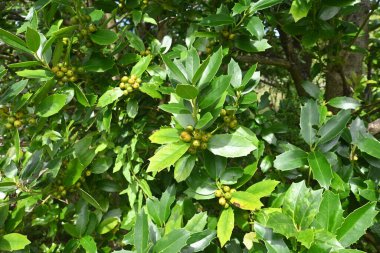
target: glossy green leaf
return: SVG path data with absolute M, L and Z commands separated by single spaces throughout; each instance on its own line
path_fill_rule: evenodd
M 199 232 L 203 231 L 204 227 L 207 225 L 207 221 L 208 215 L 207 217 L 207 212 L 201 212 L 196 214 L 189 220 L 184 228 L 188 231 L 192 233 Z
M 192 79 L 194 76 L 200 65 L 200 59 L 197 51 L 195 48 L 191 48 L 188 52 L 188 54 L 185 63 L 186 70 L 190 79 Z
M 79 189 L 79 192 L 84 200 L 85 200 L 94 207 L 99 210 L 103 212 L 105 212 L 105 211 L 101 205 L 99 204 L 97 200 L 88 193 L 82 189 Z
M 175 229 L 177 230 L 173 230 L 168 234 L 167 234 L 157 241 L 156 245 L 153 248 L 153 252 L 156 253 L 167 253 L 180 252 L 182 248 L 186 247 L 186 243 L 190 236 L 190 232 L 189 232 L 184 229 Z
M 230 84 L 231 78 L 231 76 L 227 75 L 223 75 L 214 79 L 209 87 L 204 91 L 204 95 L 200 97 L 199 102 L 199 107 L 203 109 L 210 107 L 212 105 L 218 101 L 223 95 L 228 88 Z
M 293 1 L 290 9 L 290 13 L 293 17 L 295 21 L 296 22 L 303 18 L 307 16 L 308 13 L 312 6 L 312 1 L 310 0 L 295 0 L 297 1 Z
M 318 106 L 315 100 L 308 100 L 305 105 L 301 107 L 300 123 L 301 131 L 301 135 L 307 144 L 311 145 L 315 143 L 316 137 L 316 133 L 317 131 L 313 127 L 318 126 L 319 122 L 319 115 Z
M 364 152 L 370 155 L 379 159 L 380 159 L 380 142 L 373 138 L 365 138 L 357 140 L 357 144 L 358 148 L 363 152 Z
M 75 96 L 79 103 L 86 107 L 89 107 L 90 105 L 88 100 L 82 89 L 77 85 L 75 84 L 73 84 L 75 92 Z
M 59 94 L 55 94 L 47 97 L 42 100 L 41 103 L 36 106 L 36 114 L 41 117 L 49 117 L 57 113 L 64 107 L 66 103 L 67 95 Z
M 27 236 L 17 233 L 11 233 L 7 234 L 0 236 L 0 250 L 8 251 L 21 250 L 31 243 L 28 239 Z
M 29 80 L 27 79 L 25 79 L 17 82 L 11 85 L 2 95 L 0 99 L 0 104 L 2 104 L 6 103 L 16 96 L 25 89 L 26 85 L 27 85 Z
M 100 234 L 105 234 L 113 230 L 119 223 L 119 219 L 116 217 L 108 217 L 101 221 L 97 228 L 97 232 Z
M 83 66 L 86 71 L 92 72 L 96 72 L 101 73 L 106 71 L 112 68 L 115 64 L 115 63 L 111 58 L 107 58 L 100 56 L 94 55 L 96 56 L 92 56 L 87 62 L 85 62 L 84 66 Z
M 80 238 L 80 243 L 83 248 L 84 250 L 85 248 L 86 253 L 96 253 L 97 251 L 97 246 L 95 241 L 93 237 L 89 235 L 83 236 L 85 237 Z
M 283 213 L 289 216 L 293 219 L 294 224 L 296 224 L 299 229 L 307 229 L 314 220 L 314 218 L 319 211 L 319 207 L 322 199 L 322 190 L 317 190 L 315 191 L 306 187 L 305 182 L 301 180 L 301 182 L 292 184 L 287 191 L 284 197 L 283 204 Z
M 113 31 L 108 29 L 98 29 L 98 30 L 90 35 L 91 40 L 95 43 L 99 45 L 109 45 L 113 43 L 118 39 L 118 35 Z
M 319 151 L 314 151 L 310 153 L 309 152 L 308 159 L 309 165 L 313 173 L 313 177 L 317 180 L 321 187 L 328 189 L 331 183 L 331 181 L 333 177 L 331 166 L 328 161 L 324 154 Z
M 265 245 L 266 248 L 268 253 L 289 253 L 291 252 L 281 237 L 273 232 L 272 229 L 264 227 L 263 225 L 255 221 L 254 226 L 254 230 L 258 239 L 264 241 Z
M 85 169 L 85 166 L 82 164 L 81 163 L 79 158 L 75 158 L 68 163 L 67 169 L 67 173 L 65 173 L 65 178 L 64 176 L 63 182 L 65 186 L 71 186 L 75 184 L 80 178 L 84 169 Z
M 213 154 L 225 157 L 241 157 L 247 155 L 257 148 L 252 142 L 245 138 L 241 136 L 232 134 L 219 134 L 211 137 L 208 143 L 208 148 Z
M 270 196 L 272 192 L 273 192 L 275 188 L 279 183 L 279 181 L 273 180 L 264 180 L 262 181 L 254 184 L 245 190 L 248 192 L 254 195 L 259 199 L 263 197 Z
M 216 232 L 213 230 L 207 229 L 203 231 L 191 234 L 191 237 L 187 240 L 188 247 L 184 248 L 181 252 L 185 253 L 200 252 L 204 252 L 205 248 L 207 248 L 211 243 L 216 236 Z
M 319 86 L 309 81 L 304 81 L 302 84 L 302 86 L 307 93 L 312 97 L 316 99 L 318 99 L 320 95 L 321 92 Z
M 278 4 L 282 2 L 284 0 L 258 0 L 258 1 L 251 3 L 251 11 L 254 12 L 261 10 L 266 9 L 270 7 Z
M 315 218 L 315 223 L 317 228 L 321 228 L 332 233 L 336 233 L 337 229 L 341 227 L 343 220 L 343 211 L 340 200 L 339 195 L 335 194 L 330 191 L 326 191 L 323 195 L 322 201 L 320 206 L 319 211 Z
M 164 144 L 176 142 L 179 140 L 179 134 L 180 134 L 178 130 L 174 128 L 169 128 L 165 127 L 167 128 L 162 128 L 154 132 L 149 138 L 149 140 L 153 143 L 160 144 Z
M 360 103 L 356 100 L 354 98 L 348 97 L 335 97 L 328 101 L 328 104 L 333 107 L 346 110 L 349 109 L 353 109 L 353 110 L 357 109 L 360 105 Z
M 99 99 L 98 104 L 97 102 L 97 107 L 104 107 L 114 102 L 123 95 L 123 91 L 119 88 L 113 88 L 113 89 L 106 91 Z
M 174 177 L 177 182 L 180 182 L 186 180 L 190 175 L 195 165 L 196 160 L 196 156 L 190 155 L 186 155 L 182 157 L 176 162 L 174 170 Z
M 172 74 L 172 77 L 177 81 L 180 83 L 184 84 L 188 83 L 188 81 L 186 77 L 178 67 L 172 61 L 167 55 L 161 55 L 161 57 L 165 64 Z
M 259 199 L 259 197 L 251 193 L 247 192 L 239 191 L 235 191 L 237 192 L 232 193 L 231 203 L 235 206 L 241 209 L 246 210 L 255 210 L 260 209 L 263 205 Z
M 144 209 L 142 209 L 137 216 L 135 225 L 134 230 L 134 245 L 137 253 L 143 253 L 147 252 L 148 245 L 149 241 L 149 233 L 148 218 L 144 211 Z
M 274 212 L 268 214 L 267 222 L 266 222 L 265 226 L 272 228 L 275 233 L 278 233 L 283 235 L 287 238 L 289 238 L 295 236 L 297 232 L 297 229 L 294 223 L 293 224 L 293 219 L 289 216 L 283 213 L 279 212 Z
M 326 124 L 321 127 L 318 132 L 318 135 L 322 137 L 318 140 L 319 145 L 327 142 L 340 135 L 346 126 L 351 117 L 351 114 L 349 110 L 342 110 L 336 115 L 330 118 L 326 123 Z
M 50 71 L 39 69 L 33 70 L 27 69 L 23 69 L 25 70 L 17 71 L 16 73 L 18 76 L 23 77 L 30 78 L 34 78 L 49 79 L 53 77 L 53 75 Z
M 221 47 L 211 56 L 206 68 L 202 72 L 202 74 L 199 80 L 198 85 L 199 89 L 201 89 L 214 78 L 220 67 L 222 63 L 223 56 L 222 47 Z
M 159 106 L 160 109 L 166 112 L 176 114 L 189 114 L 191 113 L 189 109 L 182 104 L 178 103 L 171 103 L 169 104 L 163 104 Z
M 235 88 L 239 88 L 241 86 L 242 82 L 242 72 L 238 63 L 236 62 L 231 58 L 231 60 L 229 64 L 228 65 L 228 75 L 231 76 L 231 80 L 230 81 L 231 85 Z
M 127 38 L 129 42 L 131 47 L 135 49 L 139 52 L 144 51 L 145 49 L 144 42 L 134 33 L 128 31 L 125 33 Z
M 26 43 L 29 49 L 31 49 L 33 52 L 37 52 L 40 46 L 40 36 L 38 32 L 32 28 L 30 27 L 28 27 L 26 32 L 25 35 L 26 39 Z
M 359 238 L 365 234 L 365 232 L 373 223 L 378 211 L 376 211 L 376 202 L 370 202 L 366 204 L 355 210 L 346 217 L 342 225 L 337 232 L 337 238 L 341 244 L 345 247 L 347 247 L 356 242 Z
M 185 154 L 190 146 L 190 145 L 191 144 L 180 141 L 182 142 L 172 143 L 168 144 L 157 151 L 157 152 L 153 157 L 149 158 L 150 163 L 148 167 L 147 172 L 158 172 L 166 168 L 168 168 L 172 165 L 181 157 Z
M 208 112 L 202 116 L 198 121 L 195 127 L 197 129 L 201 129 L 208 125 L 208 123 L 212 121 L 213 119 L 213 115 L 209 112 Z
M 259 17 L 254 16 L 252 17 L 251 17 L 246 26 L 247 31 L 251 33 L 251 35 L 256 37 L 259 40 L 263 39 L 264 35 L 264 26 L 262 22 Z
M 295 149 L 296 150 L 291 150 L 287 151 L 276 157 L 274 161 L 274 167 L 282 171 L 292 170 L 300 167 L 304 165 L 307 165 L 307 160 L 308 154 L 301 150 Z
M 132 69 L 131 71 L 131 75 L 137 75 L 135 76 L 139 77 L 145 72 L 149 65 L 152 59 L 152 57 L 151 56 L 148 56 L 141 58 L 137 63 Z
M 176 94 L 182 98 L 187 99 L 193 99 L 197 97 L 198 93 L 198 89 L 195 87 L 191 85 L 184 84 L 180 84 L 176 86 Z
M 31 54 L 33 54 L 33 50 L 32 52 L 30 49 L 28 49 L 26 44 L 22 39 L 11 33 L 1 28 L 0 29 L 0 40 L 9 45 L 24 52 Z
M 226 242 L 230 240 L 234 226 L 234 212 L 232 208 L 230 207 L 231 208 L 223 209 L 223 211 L 222 211 L 217 224 L 217 236 L 219 240 L 222 247 L 226 244 Z

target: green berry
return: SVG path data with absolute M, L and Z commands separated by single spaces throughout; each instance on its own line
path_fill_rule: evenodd
M 222 197 L 223 193 L 222 191 L 218 189 L 219 190 L 216 190 L 214 194 L 215 194 L 215 196 L 219 198 Z
M 230 187 L 228 186 L 223 186 L 223 191 L 226 192 L 230 192 Z

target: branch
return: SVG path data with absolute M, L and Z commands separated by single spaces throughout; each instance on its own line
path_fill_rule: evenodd
M 241 62 L 248 63 L 259 63 L 265 65 L 271 65 L 285 68 L 286 69 L 290 69 L 291 67 L 291 65 L 287 60 L 279 58 L 273 57 L 269 57 L 258 55 L 254 54 L 256 55 L 241 55 L 236 57 L 237 60 Z
M 380 133 L 380 118 L 368 124 L 368 130 L 371 134 L 375 135 L 379 133 Z

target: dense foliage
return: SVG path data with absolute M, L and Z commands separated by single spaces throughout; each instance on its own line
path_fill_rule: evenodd
M 238 1 L 206 0 L 132 0 L 124 1 L 102 0 L 39 0 L 35 1 L 0 1 L 0 60 L 3 64 L 0 68 L 0 251 L 35 252 L 166 252 L 301 252 L 322 253 L 380 252 L 380 229 L 379 216 L 380 144 L 375 119 L 380 118 L 379 67 L 378 2 L 345 0 L 242 0 Z

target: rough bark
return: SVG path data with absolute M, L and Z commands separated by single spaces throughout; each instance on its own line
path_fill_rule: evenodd
M 363 65 L 364 55 L 361 53 L 342 50 L 335 55 L 330 55 L 327 66 L 326 79 L 326 89 L 325 98 L 328 100 L 334 97 L 341 96 L 350 96 L 355 85 L 358 79 L 363 73 Z M 357 25 L 362 32 L 360 36 L 355 37 L 352 44 L 360 48 L 368 48 L 369 37 L 368 34 L 368 16 L 370 9 L 370 0 L 363 0 L 358 6 L 356 12 L 348 16 L 347 20 Z

